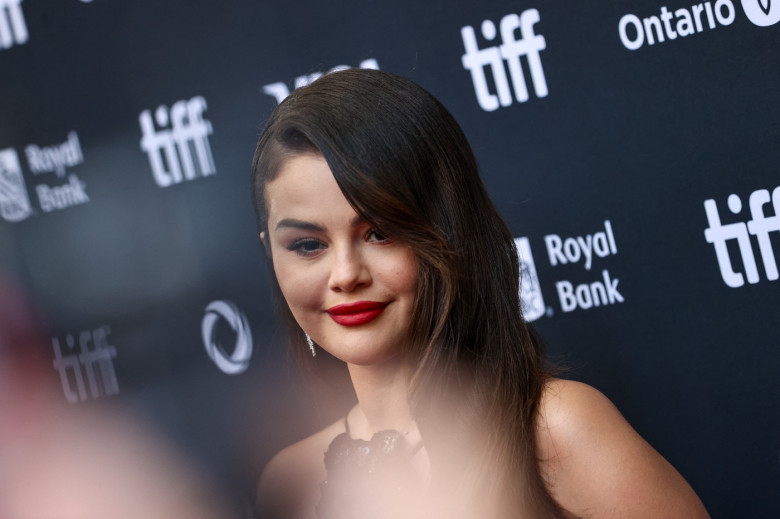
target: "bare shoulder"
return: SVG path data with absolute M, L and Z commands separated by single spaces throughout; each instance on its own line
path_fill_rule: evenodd
M 312 517 L 318 496 L 319 485 L 325 476 L 323 456 L 333 438 L 338 434 L 344 431 L 343 420 L 339 420 L 326 428 L 278 452 L 266 465 L 258 482 L 256 508 L 259 518 L 264 519 L 282 518 L 299 519 L 308 519 Z
M 537 447 L 542 474 L 554 498 L 567 510 L 578 516 L 593 518 L 705 518 L 709 516 L 695 493 L 679 473 L 632 428 L 608 398 L 592 387 L 578 382 L 553 379 L 546 385 L 540 405 L 537 427 Z

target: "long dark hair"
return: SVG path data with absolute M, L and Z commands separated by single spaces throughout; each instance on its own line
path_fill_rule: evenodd
M 408 397 L 423 437 L 438 439 L 427 443 L 434 471 L 437 457 L 451 456 L 468 442 L 478 440 L 483 447 L 475 458 L 464 461 L 486 486 L 508 498 L 508 506 L 541 517 L 555 517 L 560 512 L 545 487 L 537 465 L 535 435 L 537 409 L 547 377 L 541 349 L 522 316 L 517 290 L 518 262 L 513 237 L 488 196 L 480 178 L 475 157 L 459 125 L 443 105 L 423 88 L 404 78 L 382 71 L 353 69 L 326 75 L 308 86 L 295 90 L 272 114 L 260 138 L 254 158 L 252 176 L 253 196 L 260 230 L 268 233 L 264 188 L 287 158 L 303 153 L 319 153 L 325 158 L 344 196 L 359 215 L 385 235 L 408 244 L 415 253 L 419 267 L 416 299 L 407 349 L 414 370 Z M 292 329 L 291 342 L 295 351 L 306 352 L 303 333 L 288 309 L 274 278 L 277 303 Z M 300 355 L 301 361 L 311 363 L 311 357 Z

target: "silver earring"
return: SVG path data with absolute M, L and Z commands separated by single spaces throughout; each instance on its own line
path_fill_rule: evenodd
M 316 355 L 316 352 L 313 341 L 309 335 L 305 333 L 306 340 L 313 357 L 317 356 Z

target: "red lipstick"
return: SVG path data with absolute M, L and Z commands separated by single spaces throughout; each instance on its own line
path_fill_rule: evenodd
M 326 310 L 332 319 L 337 323 L 344 326 L 356 326 L 368 323 L 380 316 L 389 303 L 384 302 L 366 301 L 359 301 L 359 302 L 334 306 Z

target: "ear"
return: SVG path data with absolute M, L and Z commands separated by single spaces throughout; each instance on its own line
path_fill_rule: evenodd
M 271 255 L 270 244 L 265 231 L 263 231 L 259 233 L 259 237 L 264 247 L 266 254 L 270 257 Z

